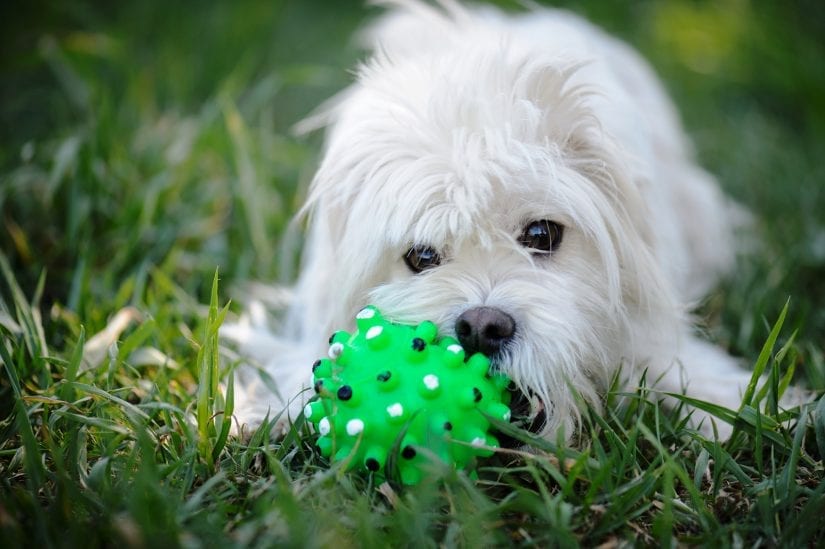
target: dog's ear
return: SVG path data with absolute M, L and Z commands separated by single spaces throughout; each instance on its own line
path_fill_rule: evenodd
M 674 294 L 671 282 L 667 280 L 664 271 L 655 259 L 655 237 L 651 222 L 651 213 L 642 197 L 643 187 L 650 184 L 646 179 L 646 174 L 639 173 L 627 162 L 627 155 L 613 139 L 595 126 L 588 128 L 581 127 L 570 135 L 565 145 L 565 154 L 568 163 L 589 181 L 593 183 L 609 206 L 602 211 L 602 216 L 608 228 L 611 240 L 611 253 L 616 255 L 621 278 L 619 282 L 624 307 L 628 307 L 663 318 L 662 310 L 675 311 L 677 306 L 673 299 Z
M 610 274 L 618 272 L 618 278 L 610 282 L 617 305 L 645 310 L 675 309 L 672 297 L 674 293 L 661 268 L 654 259 L 655 236 L 650 222 L 651 214 L 642 195 L 651 181 L 645 167 L 622 142 L 623 137 L 611 133 L 612 102 L 605 99 L 603 90 L 594 90 L 576 83 L 591 78 L 577 78 L 579 71 L 592 69 L 587 63 L 565 65 L 557 60 L 546 62 L 529 60 L 522 69 L 525 79 L 521 84 L 524 93 L 542 113 L 541 130 L 564 164 L 578 174 L 599 215 L 598 220 L 608 235 L 599 236 L 594 224 L 589 232 L 600 252 Z
M 352 212 L 364 211 L 361 205 L 370 198 L 357 191 L 362 187 L 363 175 L 360 170 L 352 168 L 341 155 L 327 155 L 312 181 L 306 202 L 295 219 L 306 220 L 308 230 L 302 261 L 301 275 L 298 284 L 298 291 L 307 311 L 315 320 L 313 330 L 326 330 L 341 329 L 351 324 L 354 313 L 365 305 L 369 290 L 386 278 L 389 261 L 385 241 L 380 231 L 372 232 L 375 225 L 382 223 Z
M 570 63 L 560 59 L 539 60 L 528 59 L 519 72 L 525 74 L 524 93 L 542 112 L 541 130 L 549 143 L 558 148 L 565 163 L 599 186 L 608 197 L 622 202 L 616 206 L 630 210 L 631 222 L 642 221 L 635 224 L 640 237 L 650 245 L 652 241 L 649 225 L 644 222 L 644 202 L 640 193 L 648 177 L 638 164 L 631 164 L 633 152 L 623 149 L 621 142 L 625 136 L 617 136 L 614 131 L 612 99 L 604 98 L 608 91 L 593 88 L 579 82 L 591 80 L 592 76 L 579 78 L 581 72 L 594 69 L 589 62 Z

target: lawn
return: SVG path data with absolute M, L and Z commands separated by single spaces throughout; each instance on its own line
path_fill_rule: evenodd
M 376 10 L 351 1 L 77 2 L 5 2 L 0 9 L 0 498 L 0 547 L 355 546 L 617 545 L 814 546 L 825 540 L 825 398 L 789 412 L 777 409 L 776 396 L 788 379 L 821 393 L 825 388 L 825 47 L 821 34 L 825 4 L 818 2 L 687 1 L 589 2 L 571 6 L 640 49 L 657 68 L 678 105 L 701 161 L 756 218 L 754 233 L 733 277 L 702 304 L 697 316 L 707 335 L 770 376 L 735 410 L 709 408 L 721 421 L 735 422 L 736 434 L 725 443 L 706 439 L 685 425 L 686 410 L 661 408 L 647 391 L 608 394 L 605 414 L 586 417 L 586 442 L 574 449 L 516 432 L 535 452 L 503 452 L 482 463 L 477 480 L 446 469 L 409 490 L 331 468 L 317 453 L 311 435 L 300 424 L 283 442 L 268 441 L 265 425 L 246 441 L 227 436 L 233 394 L 227 376 L 240 358 L 216 336 L 220 322 L 241 312 L 244 285 L 251 280 L 288 281 L 293 277 L 297 252 L 281 240 L 316 165 L 322 136 L 294 137 L 289 128 L 352 79 L 348 70 L 361 55 L 350 36 Z

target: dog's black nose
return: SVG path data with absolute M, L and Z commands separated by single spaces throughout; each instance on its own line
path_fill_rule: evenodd
M 516 324 L 514 320 L 510 315 L 499 309 L 491 307 L 476 307 L 463 312 L 456 321 L 455 326 L 456 335 L 468 356 L 476 352 L 480 352 L 489 356 L 496 355 L 513 336 L 515 332 Z

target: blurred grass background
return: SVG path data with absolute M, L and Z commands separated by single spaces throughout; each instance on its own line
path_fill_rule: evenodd
M 182 451 L 193 438 L 182 417 L 196 394 L 207 311 L 215 268 L 220 268 L 222 303 L 228 288 L 251 279 L 282 280 L 292 275 L 280 262 L 280 239 L 316 163 L 321 137 L 295 138 L 288 129 L 352 79 L 348 70 L 360 56 L 351 34 L 377 10 L 349 0 L 128 2 L 3 2 L 0 10 L 0 250 L 10 267 L 0 288 L 0 330 L 7 353 L 2 362 L 16 365 L 35 439 L 27 439 L 14 404 L 15 381 L 0 376 L 1 488 L 19 499 L 0 500 L 0 521 L 14 534 L 42 529 L 42 540 L 68 528 L 71 540 L 83 539 L 85 523 L 67 507 L 72 497 L 80 498 L 83 517 L 107 517 L 97 540 L 125 539 L 133 545 L 201 540 L 230 533 L 236 543 L 258 539 L 261 529 L 301 525 L 298 513 L 311 509 L 321 514 L 304 527 L 323 545 L 343 531 L 375 536 L 376 529 L 425 540 L 440 517 L 416 514 L 445 498 L 469 512 L 457 516 L 459 532 L 494 536 L 498 508 L 473 489 L 447 493 L 423 492 L 388 515 L 371 516 L 378 496 L 349 483 L 298 504 L 290 499 L 271 517 L 265 485 L 274 482 L 282 495 L 309 481 L 299 463 L 307 448 L 280 446 L 273 455 L 262 440 L 265 469 L 276 475 L 230 482 L 229 474 L 245 475 L 252 460 L 253 446 L 231 446 L 218 479 L 214 462 L 199 468 L 197 455 Z M 809 0 L 792 2 L 641 0 L 634 2 L 560 2 L 636 46 L 654 65 L 677 103 L 701 161 L 756 218 L 755 250 L 741 261 L 736 276 L 707 301 L 700 312 L 711 337 L 753 362 L 787 300 L 791 301 L 780 344 L 789 344 L 800 384 L 825 389 L 825 170 L 822 159 L 825 148 L 825 3 Z M 655 490 L 673 491 L 673 470 L 651 486 L 630 516 L 589 514 L 567 502 L 578 493 L 572 484 L 524 511 L 522 543 L 547 524 L 567 533 L 555 542 L 627 538 L 640 527 L 648 542 L 676 533 L 713 541 L 722 527 L 726 539 L 781 540 L 780 517 L 822 510 L 822 498 L 786 492 L 783 509 L 772 491 L 742 493 L 729 507 L 715 508 L 719 520 L 748 523 L 742 530 L 701 519 L 679 531 L 679 519 L 633 523 L 663 500 Z M 119 350 L 99 353 L 100 370 L 78 375 L 148 412 L 163 432 L 142 432 L 127 406 L 116 414 L 100 395 L 73 403 L 89 415 L 110 418 L 113 424 L 60 427 L 70 408 L 63 378 L 88 355 L 83 345 L 125 307 L 134 307 L 143 319 L 122 335 Z M 761 470 L 762 460 L 749 451 L 740 470 L 714 478 L 714 493 Z M 45 477 L 36 483 L 38 465 L 23 461 L 23 441 L 42 452 Z M 352 522 L 325 533 L 321 524 L 354 507 Z M 59 455 L 80 459 L 90 470 L 61 473 Z M 105 489 L 98 465 L 111 458 L 113 485 Z M 803 482 L 822 481 L 821 456 L 818 470 L 810 461 Z M 198 486 L 219 487 L 223 501 L 210 500 Z M 34 487 L 41 500 L 26 500 L 20 487 Z M 65 506 L 53 523 L 43 512 Z M 114 460 L 129 441 L 126 462 Z M 82 452 L 81 435 L 95 442 Z M 157 453 L 157 462 L 134 456 Z M 515 492 L 534 497 L 523 485 Z M 166 404 L 182 412 L 161 412 Z M 308 533 L 291 531 L 293 541 Z M 164 437 L 178 441 L 169 450 Z

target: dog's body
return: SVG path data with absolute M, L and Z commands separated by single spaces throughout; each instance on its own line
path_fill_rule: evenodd
M 733 264 L 733 206 L 723 197 L 712 178 L 696 165 L 671 105 L 648 66 L 631 49 L 570 14 L 546 9 L 509 17 L 492 10 L 468 11 L 450 4 L 443 11 L 406 2 L 372 29 L 375 57 L 360 71 L 358 80 L 318 120 L 329 127 L 325 155 L 310 190 L 305 211 L 311 218 L 304 263 L 285 326 L 276 336 L 260 319 L 248 318 L 224 331 L 276 381 L 277 395 L 246 371 L 235 412 L 241 422 L 253 424 L 293 403 L 287 416 L 294 419 L 309 395 L 312 361 L 325 353 L 329 333 L 351 327 L 353 316 L 364 304 L 375 303 L 392 320 L 416 322 L 429 319 L 474 350 L 485 350 L 547 417 L 540 431 L 549 437 L 574 434 L 583 402 L 598 407 L 607 384 L 621 367 L 625 380 L 635 384 L 646 368 L 647 384 L 736 408 L 750 376 L 725 352 L 696 338 L 686 313 Z

